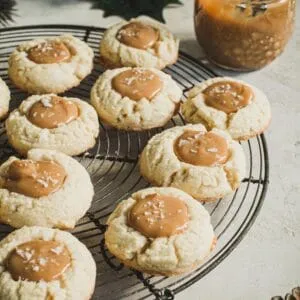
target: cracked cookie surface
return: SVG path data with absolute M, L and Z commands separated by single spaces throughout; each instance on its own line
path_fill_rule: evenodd
M 0 119 L 2 119 L 7 115 L 9 108 L 10 95 L 10 91 L 8 87 L 4 81 L 3 81 L 0 76 Z
M 74 237 L 70 233 L 58 230 L 35 226 L 33 227 L 24 227 L 10 234 L 0 242 L 0 298 L 7 300 L 23 300 L 27 299 L 34 300 L 87 300 L 91 299 L 94 290 L 96 275 L 96 265 L 92 256 L 84 244 Z M 70 264 L 59 278 L 47 282 L 43 280 L 39 281 L 19 280 L 14 280 L 7 266 L 7 261 L 12 252 L 22 245 L 32 241 L 49 241 L 63 246 L 68 252 L 70 256 Z M 36 271 L 47 262 L 47 257 L 39 257 L 40 267 L 38 264 L 34 265 L 34 270 Z M 22 256 L 26 255 L 27 260 L 33 253 L 24 252 L 19 249 L 18 253 Z M 53 248 L 52 258 L 60 254 L 59 249 Z
M 196 199 L 203 201 L 211 201 L 216 200 L 233 192 L 238 188 L 245 175 L 245 157 L 243 149 L 239 143 L 233 140 L 227 132 L 218 129 L 214 129 L 207 133 L 207 131 L 203 125 L 197 124 L 170 128 L 161 133 L 156 135 L 150 139 L 142 152 L 139 162 L 141 175 L 148 181 L 157 186 L 170 186 L 178 188 L 186 192 Z M 228 154 L 226 160 L 212 165 L 197 165 L 181 160 L 176 153 L 174 147 L 175 142 L 186 132 L 198 132 L 204 135 L 213 134 L 218 136 L 226 141 Z M 191 147 L 189 155 L 197 158 L 201 153 Z M 209 155 L 218 155 L 217 149 L 207 149 Z M 195 147 L 198 147 L 196 143 Z
M 16 188 L 12 193 L 6 183 L 9 177 L 9 170 L 11 165 L 19 159 L 15 157 L 11 157 L 5 162 L 0 167 L 0 222 L 4 223 L 16 228 L 24 226 L 35 226 L 54 227 L 64 229 L 73 228 L 75 224 L 86 212 L 90 207 L 94 193 L 94 189 L 89 175 L 83 166 L 74 159 L 62 153 L 53 150 L 33 149 L 28 152 L 27 160 L 36 162 L 40 161 L 53 162 L 58 164 L 65 171 L 65 178 L 62 185 L 51 193 L 47 195 L 28 196 L 19 192 Z M 41 180 L 37 179 L 36 186 L 32 184 L 32 188 L 39 188 L 39 183 L 41 189 L 50 187 L 54 180 L 57 181 L 57 176 L 51 177 L 49 173 L 46 177 Z M 28 178 L 34 178 L 35 175 L 28 171 L 24 174 Z M 20 172 L 18 172 L 13 179 L 20 178 Z M 24 187 L 28 190 L 28 186 Z
M 240 80 L 233 79 L 228 77 L 217 77 L 205 81 L 190 90 L 186 101 L 181 106 L 181 111 L 186 121 L 193 124 L 201 123 L 209 130 L 213 128 L 218 128 L 229 132 L 233 139 L 238 140 L 247 140 L 250 138 L 262 133 L 268 127 L 271 120 L 271 111 L 269 102 L 265 94 L 259 89 Z M 249 103 L 248 103 L 232 112 L 227 113 L 219 109 L 208 104 L 206 98 L 205 92 L 208 88 L 222 82 L 223 82 L 241 85 L 250 90 L 252 95 Z
M 96 143 L 96 139 L 99 133 L 99 124 L 97 114 L 93 107 L 86 102 L 76 98 L 64 97 L 58 97 L 52 93 L 47 95 L 37 95 L 31 96 L 22 102 L 17 109 L 10 113 L 5 125 L 9 142 L 21 155 L 26 155 L 27 151 L 33 148 L 39 148 L 57 150 L 69 155 L 78 155 L 93 147 Z M 78 114 L 74 119 L 69 122 L 58 123 L 52 128 L 43 128 L 32 123 L 30 117 L 32 108 L 39 103 L 44 107 L 44 111 L 38 115 L 40 120 L 55 122 L 54 118 L 59 116 L 60 111 L 47 113 L 51 110 L 51 97 L 60 98 L 62 102 L 73 104 L 78 108 Z
M 34 94 L 61 93 L 74 87 L 80 84 L 81 80 L 91 73 L 93 65 L 93 59 L 94 55 L 92 49 L 84 42 L 70 35 L 63 35 L 61 36 L 34 40 L 26 42 L 20 45 L 14 50 L 9 59 L 9 64 L 8 73 L 10 78 L 17 87 L 29 93 Z M 40 46 L 44 47 L 48 43 L 58 43 L 64 46 L 58 53 L 51 53 L 52 49 L 43 48 L 37 53 L 36 49 Z M 64 60 L 59 54 L 63 51 L 68 51 L 70 57 Z M 41 58 L 42 55 L 47 55 L 48 60 L 46 64 Z M 53 60 L 48 59 L 52 54 Z
M 133 19 L 129 21 L 123 21 L 107 29 L 100 44 L 100 55 L 102 64 L 107 68 L 132 67 L 151 67 L 161 69 L 176 62 L 178 56 L 179 40 L 172 35 L 166 28 L 165 26 L 157 22 L 149 20 Z M 130 46 L 121 41 L 126 39 L 118 37 L 123 28 L 133 23 L 140 23 L 144 26 L 152 28 L 158 33 L 158 38 L 154 43 L 150 43 L 148 47 L 138 48 L 134 45 Z M 142 38 L 148 32 L 142 32 L 141 34 Z
M 108 70 L 101 75 L 93 86 L 91 93 L 91 103 L 97 111 L 100 118 L 108 124 L 119 129 L 140 131 L 165 125 L 173 116 L 177 111 L 182 94 L 181 90 L 171 76 L 153 68 L 119 68 L 121 69 Z M 137 101 L 121 94 L 113 87 L 113 80 L 119 75 L 128 71 L 139 72 L 149 72 L 158 77 L 162 85 L 160 90 L 150 99 L 142 97 Z
M 169 276 L 187 272 L 203 262 L 203 261 L 213 248 L 216 241 L 209 215 L 205 208 L 197 201 L 183 191 L 173 188 L 150 188 L 144 189 L 132 194 L 130 198 L 121 202 L 108 219 L 108 228 L 105 234 L 105 241 L 108 248 L 119 260 L 129 267 L 145 272 L 156 275 L 164 275 Z M 154 238 L 146 236 L 135 229 L 128 224 L 128 215 L 132 212 L 135 205 L 153 194 L 159 195 L 161 197 L 171 197 L 183 202 L 186 207 L 188 215 L 188 220 L 183 231 L 176 234 Z M 157 212 L 153 211 L 154 215 Z

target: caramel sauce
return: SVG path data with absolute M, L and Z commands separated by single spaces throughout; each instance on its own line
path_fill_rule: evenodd
M 62 186 L 67 175 L 63 167 L 57 163 L 53 161 L 46 161 L 18 160 L 14 160 L 9 167 L 7 177 L 4 182 L 4 188 L 8 189 L 9 191 L 25 195 L 30 197 L 37 198 L 41 197 L 46 196 L 58 190 Z
M 32 61 L 38 64 L 51 64 L 55 63 L 68 62 L 72 56 L 70 51 L 67 46 L 63 43 L 61 42 L 49 41 L 37 45 L 28 50 L 28 58 Z
M 53 97 L 44 96 L 43 99 L 33 104 L 27 116 L 30 122 L 37 126 L 41 128 L 45 128 L 52 129 L 57 127 L 62 124 L 67 124 L 75 119 L 79 116 L 79 111 L 78 107 L 74 102 L 70 101 L 58 96 L 51 96 Z
M 112 87 L 119 93 L 124 97 L 128 97 L 132 100 L 138 101 L 143 98 L 146 98 L 150 100 L 163 88 L 163 84 L 159 76 L 152 72 L 152 71 L 140 69 L 136 68 L 137 69 L 130 69 L 123 72 L 114 77 L 112 81 Z
M 186 204 L 181 200 L 172 196 L 161 195 L 157 194 L 153 194 L 138 200 L 129 213 L 128 218 L 128 225 L 149 238 L 169 237 L 184 232 L 187 227 L 187 224 L 189 220 L 189 216 Z
M 224 112 L 228 114 L 237 112 L 240 109 L 246 106 L 250 103 L 253 96 L 253 92 L 249 87 L 237 82 L 225 81 L 221 81 L 213 84 L 206 88 L 203 92 L 205 96 L 205 101 L 207 105 L 215 108 Z
M 59 279 L 61 276 L 71 264 L 71 258 L 69 253 L 65 246 L 59 242 L 55 241 L 34 240 L 34 241 L 27 242 L 16 247 L 9 256 L 7 260 L 7 268 L 14 280 L 18 281 L 19 279 L 37 282 L 42 280 L 48 282 Z
M 206 133 L 195 131 L 187 130 L 179 137 L 177 139 L 174 145 L 174 151 L 178 158 L 180 160 L 187 163 L 198 166 L 213 166 L 223 164 L 228 160 L 229 152 L 227 142 L 224 138 L 218 135 L 211 132 Z
M 142 23 L 140 22 L 132 22 L 124 26 L 118 31 L 117 38 L 120 42 L 134 48 L 142 49 L 144 50 L 153 47 L 159 37 L 159 34 L 157 30 L 150 26 Z
M 195 28 L 198 40 L 204 49 L 209 59 L 222 67 L 239 70 L 251 70 L 258 69 L 268 64 L 276 58 L 283 50 L 290 37 L 294 27 L 295 9 L 295 0 L 279 0 L 257 1 L 229 0 L 195 0 Z

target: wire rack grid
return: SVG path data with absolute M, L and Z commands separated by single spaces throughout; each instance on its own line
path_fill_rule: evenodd
M 85 243 L 93 255 L 97 264 L 97 276 L 96 287 L 93 299 L 104 299 L 108 300 L 121 299 L 149 299 L 172 300 L 177 293 L 185 289 L 200 279 L 212 270 L 231 253 L 249 230 L 260 210 L 267 190 L 269 175 L 269 161 L 266 141 L 263 135 L 242 143 L 247 159 L 247 175 L 240 187 L 233 195 L 212 203 L 204 204 L 211 215 L 213 226 L 218 239 L 217 246 L 211 255 L 200 267 L 185 275 L 167 278 L 151 276 L 126 268 L 115 259 L 105 248 L 104 237 L 106 219 L 118 203 L 132 193 L 150 185 L 141 178 L 138 169 L 138 158 L 139 154 L 151 136 L 167 128 L 178 125 L 185 125 L 182 117 L 178 114 L 163 128 L 156 129 L 143 132 L 129 132 L 119 131 L 100 123 L 101 133 L 94 148 L 77 158 L 86 168 L 90 174 L 95 188 L 95 197 L 92 205 L 85 217 L 81 219 L 72 233 Z M 95 81 L 103 71 L 99 64 L 99 55 L 98 46 L 104 32 L 103 28 L 68 25 L 45 25 L 41 26 L 31 26 L 0 29 L 0 75 L 7 83 L 12 93 L 11 109 L 16 108 L 27 95 L 14 87 L 7 76 L 8 58 L 13 49 L 20 43 L 36 38 L 52 36 L 69 33 L 85 41 L 92 47 L 95 53 L 95 66 L 92 73 L 77 87 L 65 93 L 66 96 L 74 96 L 88 101 L 90 90 Z M 202 81 L 217 75 L 204 64 L 199 63 L 187 54 L 180 52 L 177 63 L 171 67 L 167 67 L 164 71 L 172 76 L 185 93 L 195 85 Z M 3 161 L 15 153 L 8 145 L 3 122 L 0 126 L 0 160 Z M 1 224 L 0 229 L 0 237 L 5 237 L 12 229 Z

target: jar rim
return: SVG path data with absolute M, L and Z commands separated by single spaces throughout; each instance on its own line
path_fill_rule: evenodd
M 244 5 L 242 4 L 249 5 L 255 5 L 268 7 L 269 6 L 274 6 L 291 1 L 289 0 L 266 0 L 262 1 L 256 0 L 249 0 L 251 1 L 243 0 L 245 1 L 240 1 L 242 2 L 238 5 Z

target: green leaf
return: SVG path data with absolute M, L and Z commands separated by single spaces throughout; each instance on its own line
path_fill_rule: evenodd
M 15 9 L 16 1 L 12 0 L 0 0 L 0 25 L 4 26 L 8 24 L 9 22 L 13 22 L 13 16 L 15 16 Z
M 128 20 L 132 18 L 137 17 L 141 15 L 146 15 L 151 17 L 161 22 L 165 22 L 163 15 L 163 9 L 169 5 L 182 5 L 182 2 L 179 0 L 85 0 L 91 2 L 92 2 L 92 9 L 100 9 L 104 11 L 104 17 L 115 15 L 120 16 L 125 19 Z

